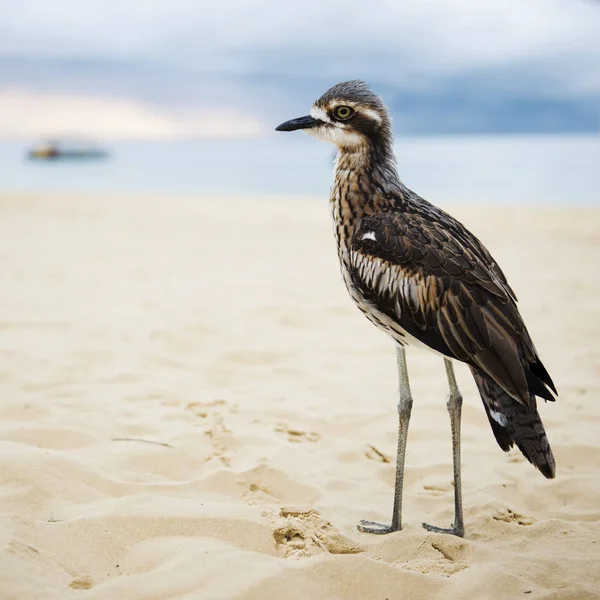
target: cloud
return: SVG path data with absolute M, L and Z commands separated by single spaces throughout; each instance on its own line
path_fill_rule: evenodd
M 239 139 L 259 136 L 263 128 L 255 118 L 230 111 L 195 108 L 170 112 L 138 102 L 108 97 L 98 97 L 52 93 L 35 93 L 22 89 L 0 89 L 0 139 L 15 139 L 62 136 L 91 137 L 98 140 L 207 139 Z
M 274 0 L 228 0 L 210 3 L 205 0 L 174 0 L 153 3 L 146 0 L 19 0 L 4 12 L 0 27 L 0 79 L 8 83 L 49 91 L 127 98 L 168 110 L 188 104 L 209 105 L 277 120 L 279 107 L 303 106 L 335 82 L 355 77 L 367 79 L 386 98 L 402 96 L 441 99 L 461 88 L 473 107 L 481 97 L 487 107 L 495 100 L 575 104 L 580 101 L 587 116 L 590 102 L 600 104 L 600 2 L 593 0 L 376 0 L 367 3 L 348 0 L 281 2 Z
M 534 80 L 561 85 L 562 89 L 548 88 L 549 93 L 600 92 L 600 4 L 587 0 L 406 0 L 378 0 L 368 3 L 356 3 L 349 0 L 284 2 L 273 0 L 232 0 L 216 3 L 181 0 L 166 2 L 147 2 L 140 0 L 52 0 L 21 0 L 4 13 L 0 39 L 0 54 L 60 57 L 144 58 L 176 67 L 241 75 L 255 70 L 310 75 L 317 68 L 321 74 L 334 77 L 341 71 L 369 72 L 380 81 L 412 87 L 430 86 L 461 73 L 512 68 L 538 73 Z

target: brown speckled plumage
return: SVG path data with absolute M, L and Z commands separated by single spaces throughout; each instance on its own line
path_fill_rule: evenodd
M 472 369 L 486 408 L 502 414 L 515 402 L 530 406 L 538 422 L 535 395 L 553 401 L 554 385 L 541 362 L 517 308 L 516 297 L 499 266 L 482 243 L 459 222 L 444 211 L 424 200 L 401 183 L 396 172 L 390 121 L 383 104 L 372 101 L 368 105 L 380 111 L 384 126 L 376 137 L 360 148 L 340 148 L 330 198 L 342 275 L 351 296 L 365 315 L 379 327 L 384 329 L 400 344 L 410 344 L 409 336 L 445 356 L 467 363 Z M 539 452 L 530 452 L 528 458 L 547 476 L 554 476 L 554 460 L 540 421 Z M 351 97 L 351 92 L 334 87 L 316 102 L 321 108 L 337 97 Z M 517 445 L 528 432 L 517 426 L 510 436 Z M 510 397 L 510 402 L 498 400 L 502 392 Z M 371 231 L 376 239 L 360 239 Z M 484 386 L 489 378 L 497 385 Z
M 384 330 L 400 345 L 421 344 L 448 358 L 468 364 L 478 386 L 492 429 L 501 448 L 506 451 L 515 443 L 529 460 L 547 477 L 555 477 L 555 463 L 536 405 L 536 396 L 553 401 L 556 390 L 550 377 L 540 360 L 517 307 L 516 297 L 501 269 L 482 243 L 458 221 L 404 186 L 397 175 L 390 118 L 381 100 L 362 83 L 354 81 L 336 85 L 316 101 L 305 128 L 315 136 L 334 142 L 339 147 L 330 201 L 342 275 L 350 295 L 367 318 Z M 336 119 L 335 108 L 345 104 L 355 112 L 345 120 Z

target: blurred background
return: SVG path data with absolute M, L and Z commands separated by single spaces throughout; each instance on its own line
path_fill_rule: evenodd
M 283 120 L 307 114 L 312 101 L 338 80 L 364 78 L 389 106 L 395 121 L 400 175 L 406 184 L 435 201 L 494 202 L 590 203 L 600 201 L 600 2 L 591 0 L 380 0 L 368 3 L 307 1 L 287 3 L 270 0 L 206 2 L 195 0 L 22 0 L 16 2 L 0 1 L 0 188 L 7 190 L 153 192 L 293 195 L 326 194 L 331 180 L 333 149 L 299 134 L 277 134 L 272 129 Z

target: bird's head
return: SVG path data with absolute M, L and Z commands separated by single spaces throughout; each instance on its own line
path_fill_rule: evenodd
M 313 105 L 308 116 L 297 118 L 283 123 L 276 128 L 277 131 L 292 131 L 301 129 L 315 138 L 331 142 L 342 151 L 355 151 L 371 147 L 391 146 L 392 142 L 391 120 L 387 110 L 379 97 L 371 91 L 363 81 L 354 80 L 337 84 L 324 93 Z

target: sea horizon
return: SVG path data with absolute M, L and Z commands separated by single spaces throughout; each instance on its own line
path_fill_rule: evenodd
M 254 140 L 117 142 L 93 144 L 109 151 L 107 160 L 29 161 L 25 154 L 36 144 L 17 141 L 0 141 L 0 192 L 115 193 L 314 196 L 327 195 L 331 182 L 335 148 L 301 135 L 280 134 Z M 434 202 L 513 204 L 594 204 L 600 202 L 600 135 L 455 135 L 441 136 L 402 137 L 395 142 L 400 177 L 407 186 Z

